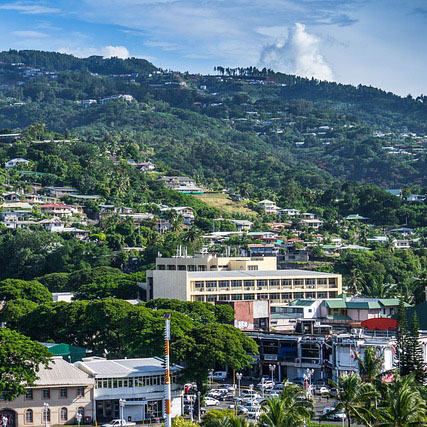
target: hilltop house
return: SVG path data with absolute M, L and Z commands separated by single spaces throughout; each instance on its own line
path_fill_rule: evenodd
M 258 201 L 258 206 L 259 206 L 264 210 L 265 214 L 274 215 L 278 215 L 276 214 L 280 213 L 280 209 L 273 201 L 267 200 L 263 200 L 259 202 Z
M 18 165 L 28 165 L 30 161 L 22 158 L 14 158 L 5 163 L 5 168 L 13 168 L 17 166 Z

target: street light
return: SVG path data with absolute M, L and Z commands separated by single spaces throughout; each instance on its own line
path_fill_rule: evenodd
M 45 427 L 48 427 L 48 418 L 49 408 L 49 404 L 46 402 L 44 402 L 44 406 L 45 418 Z
M 213 377 L 214 371 L 212 368 L 210 371 L 209 369 L 209 374 L 210 388 L 212 388 L 213 384 Z
M 201 404 L 200 400 L 201 392 L 199 391 L 197 392 L 198 402 L 198 422 L 200 425 L 201 421 Z
M 124 407 L 126 400 L 122 398 L 119 399 L 120 413 L 120 426 L 123 426 L 123 424 L 124 418 L 123 420 L 124 414 Z
M 261 379 L 261 384 L 262 396 L 264 399 L 264 385 L 265 379 L 263 376 Z
M 274 372 L 276 368 L 276 365 L 270 364 L 269 363 L 269 368 L 271 376 L 271 380 L 274 382 Z
M 241 388 L 240 384 L 242 377 L 242 373 L 237 373 L 236 376 L 236 378 L 238 382 L 238 395 L 240 399 L 241 393 Z

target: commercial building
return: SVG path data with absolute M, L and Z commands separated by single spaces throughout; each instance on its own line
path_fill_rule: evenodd
M 153 358 L 120 359 L 110 360 L 99 357 L 90 357 L 76 363 L 77 368 L 95 378 L 94 401 L 95 412 L 94 419 L 98 422 L 108 421 L 112 419 L 120 418 L 120 399 L 122 399 L 123 409 L 123 416 L 125 420 L 138 422 L 163 416 L 164 400 L 164 375 L 163 360 L 157 357 Z M 171 408 L 172 416 L 181 415 L 182 401 L 182 387 L 177 384 L 177 372 L 182 368 L 176 364 L 171 366 L 171 387 L 172 391 Z
M 147 271 L 147 280 L 146 287 L 148 299 L 157 298 L 172 298 L 187 301 L 202 301 L 214 303 L 218 301 L 246 301 L 261 300 L 275 302 L 285 302 L 297 299 L 335 298 L 342 292 L 342 282 L 341 275 L 335 274 L 302 270 L 277 270 L 275 257 L 217 257 L 213 255 L 201 255 L 192 257 L 186 256 L 180 256 L 169 258 L 156 258 L 156 270 Z
M 87 424 L 91 423 L 93 412 L 92 398 L 94 381 L 89 375 L 67 362 L 60 356 L 53 356 L 48 368 L 41 366 L 34 386 L 26 390 L 26 394 L 10 402 L 0 401 L 0 418 L 8 418 L 7 427 L 14 427 L 28 425 L 36 427 L 45 425 L 76 424 L 76 414 L 80 413 L 84 418 L 81 423 Z

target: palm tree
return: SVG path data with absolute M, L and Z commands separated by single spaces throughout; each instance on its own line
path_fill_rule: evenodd
M 335 408 L 334 412 L 344 411 L 347 418 L 348 427 L 351 426 L 352 419 L 355 419 L 370 427 L 375 421 L 375 408 L 373 408 L 371 403 L 377 394 L 372 384 L 367 383 L 363 383 L 359 375 L 355 373 L 342 375 L 338 380 L 338 383 L 332 385 L 338 390 L 337 397 L 338 403 Z
M 355 267 L 350 272 L 350 274 L 347 280 L 347 291 L 352 294 L 355 295 L 359 294 L 363 288 L 363 287 L 365 283 L 365 278 L 363 273 L 359 268 Z
M 362 358 L 356 353 L 356 359 L 358 363 L 359 371 L 362 381 L 368 383 L 373 383 L 377 380 L 381 373 L 381 371 L 384 361 L 383 357 L 378 354 L 376 348 L 372 347 L 367 347 L 364 353 L 364 357 Z
M 305 390 L 298 386 L 293 384 L 286 386 L 278 398 L 268 398 L 263 405 L 263 411 L 258 422 L 260 427 L 299 427 L 306 421 L 311 419 L 313 411 L 313 402 L 307 398 Z
M 379 409 L 380 427 L 404 427 L 427 426 L 427 406 L 418 389 L 414 377 L 411 375 L 396 379 L 389 387 L 389 392 L 387 398 L 383 400 L 387 405 Z

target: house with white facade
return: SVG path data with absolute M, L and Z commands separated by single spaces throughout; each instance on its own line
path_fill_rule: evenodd
M 268 200 L 263 200 L 259 202 L 258 201 L 258 206 L 264 210 L 265 214 L 272 215 L 276 215 L 280 213 L 281 209 L 277 206 L 275 202 Z
M 164 375 L 163 360 L 157 357 L 151 358 L 121 359 L 108 360 L 100 357 L 90 357 L 74 364 L 81 370 L 95 379 L 94 400 L 94 418 L 98 423 L 120 418 L 119 398 L 124 400 L 123 415 L 125 420 L 141 423 L 152 418 L 162 418 L 164 405 Z M 177 365 L 171 365 L 171 388 L 172 392 L 171 405 L 172 416 L 181 415 L 183 388 L 177 382 L 177 374 L 181 367 Z

